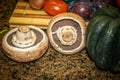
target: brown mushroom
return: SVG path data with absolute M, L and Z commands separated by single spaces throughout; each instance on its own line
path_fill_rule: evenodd
M 18 62 L 26 62 L 35 60 L 39 58 L 44 54 L 48 47 L 48 39 L 44 31 L 39 28 L 32 26 L 20 26 L 19 28 L 15 28 L 9 31 L 4 37 L 2 42 L 2 46 L 5 53 L 5 55 L 6 55 L 10 58 Z
M 74 13 L 65 12 L 67 13 L 58 14 L 57 16 L 53 17 L 49 24 L 49 26 L 47 32 L 49 40 L 54 49 L 55 49 L 61 53 L 66 54 L 74 54 L 82 50 L 85 46 L 85 37 L 86 23 L 84 19 L 80 16 Z

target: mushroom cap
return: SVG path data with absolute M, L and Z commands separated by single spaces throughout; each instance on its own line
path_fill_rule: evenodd
M 46 33 L 42 30 L 41 29 L 34 26 L 29 26 L 29 27 L 36 35 L 36 40 L 34 44 L 30 46 L 25 47 L 21 47 L 17 46 L 12 43 L 12 38 L 14 34 L 18 31 L 18 28 L 15 28 L 9 31 L 4 37 L 2 42 L 2 46 L 4 51 L 4 54 L 13 60 L 19 62 L 27 62 L 35 60 L 39 58 L 45 53 L 48 48 L 48 39 Z
M 80 16 L 74 13 L 66 12 L 64 13 L 59 14 L 52 18 L 52 19 L 49 24 L 49 26 L 47 30 L 48 37 L 50 42 L 54 49 L 63 54 L 74 54 L 82 50 L 85 46 L 85 37 L 86 23 L 84 19 Z

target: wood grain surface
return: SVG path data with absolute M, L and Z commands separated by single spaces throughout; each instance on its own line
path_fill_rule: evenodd
M 9 20 L 10 27 L 17 27 L 21 25 L 34 25 L 39 27 L 42 28 L 46 29 L 48 26 L 49 22 L 53 16 L 51 16 L 46 13 L 45 13 L 43 9 L 39 10 L 32 9 L 30 6 L 29 2 L 25 0 L 19 0 L 17 3 L 15 8 Z

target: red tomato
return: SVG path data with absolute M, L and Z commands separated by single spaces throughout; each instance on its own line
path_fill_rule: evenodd
M 47 0 L 45 3 L 44 7 L 44 11 L 50 15 L 54 16 L 60 13 L 67 12 L 68 11 L 68 7 L 67 3 L 61 0 Z
M 116 4 L 119 9 L 120 9 L 120 0 L 116 0 Z

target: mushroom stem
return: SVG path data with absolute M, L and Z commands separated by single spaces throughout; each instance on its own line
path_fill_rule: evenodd
M 36 40 L 36 34 L 31 30 L 30 29 L 28 26 L 20 26 L 16 32 L 13 36 L 12 38 L 12 42 L 15 46 L 20 47 L 26 47 L 30 46 L 34 44 Z
M 75 29 L 73 28 L 75 27 L 69 26 L 65 26 L 60 28 L 59 27 L 57 34 L 58 37 L 61 42 L 61 44 L 66 45 L 71 45 L 75 43 L 77 38 L 77 33 Z

